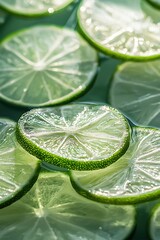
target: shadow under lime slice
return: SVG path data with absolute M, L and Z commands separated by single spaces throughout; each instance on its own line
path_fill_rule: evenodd
M 104 104 L 87 104 L 74 104 L 58 107 L 38 109 L 34 109 L 22 115 L 18 122 L 17 129 L 17 138 L 21 145 L 28 151 L 42 160 L 60 167 L 71 169 L 88 170 L 102 168 L 109 165 L 118 159 L 127 149 L 129 144 L 130 136 L 129 126 L 126 120 L 120 112 Z
M 153 240 L 159 240 L 160 232 L 160 204 L 157 204 L 152 210 L 149 221 L 149 231 L 150 239 Z
M 15 136 L 15 128 L 16 124 L 12 121 L 7 119 L 0 119 L 0 208 L 4 207 L 10 204 L 15 201 L 26 193 L 32 186 L 36 180 L 39 173 L 39 167 L 40 165 L 38 160 L 23 149 L 18 143 Z
M 151 200 L 160 197 L 160 130 L 156 129 L 146 128 L 133 128 L 132 140 L 128 149 L 126 153 L 115 163 L 108 167 L 104 169 L 93 171 L 85 171 L 81 172 L 77 171 L 71 171 L 71 180 L 75 189 L 81 194 L 88 198 L 101 202 L 105 203 L 116 204 L 131 204 L 143 202 Z
M 58 11 L 63 8 L 70 4 L 74 0 L 46 0 L 48 1 L 42 0 L 4 0 L 0 0 L 0 7 L 8 11 L 17 15 L 22 15 L 28 17 L 40 16 L 48 14 L 51 14 Z
M 119 109 L 121 111 L 136 124 L 146 126 L 151 126 L 160 128 L 160 59 L 155 61 L 151 61 L 142 63 L 136 62 L 128 62 L 120 65 L 114 75 L 112 80 L 109 95 L 109 100 L 112 106 Z
M 93 79 L 97 71 L 97 54 L 95 50 L 89 46 L 87 42 L 83 40 L 79 34 L 72 30 L 49 25 L 47 26 L 38 26 L 23 30 L 8 37 L 1 43 L 0 48 L 0 98 L 12 104 L 16 104 L 22 106 L 34 106 L 34 107 L 50 105 L 54 105 L 70 101 L 84 93 L 93 82 Z
M 36 240 L 51 240 L 55 239 L 64 240 L 71 240 L 80 239 L 91 240 L 95 239 L 102 240 L 122 240 L 130 234 L 134 228 L 135 224 L 135 210 L 133 206 L 113 206 L 100 204 L 86 199 L 77 194 L 72 187 L 68 176 L 63 173 L 57 172 L 42 172 L 39 176 L 38 180 L 32 189 L 23 198 L 7 208 L 0 210 L 0 238 L 4 240 L 8 240 L 11 235 L 13 240 L 25 240 L 29 239 Z
M 78 12 L 79 25 L 85 37 L 97 48 L 101 51 L 106 54 L 112 55 L 118 58 L 138 60 L 146 60 L 155 58 L 160 56 L 160 41 L 159 34 L 160 36 L 159 19 L 159 12 L 155 9 L 148 3 L 144 1 L 138 0 L 83 0 Z

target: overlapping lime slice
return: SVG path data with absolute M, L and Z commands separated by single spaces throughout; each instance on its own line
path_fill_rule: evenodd
M 26 194 L 23 198 L 7 208 L 0 210 L 1 217 L 0 220 L 0 239 L 7 240 L 12 236 L 12 240 L 25 240 L 29 239 L 36 240 L 65 240 L 80 239 L 91 240 L 95 239 L 100 240 L 122 240 L 130 234 L 134 228 L 135 224 L 135 210 L 133 206 L 113 206 L 100 204 L 86 199 L 77 194 L 72 187 L 68 176 L 63 173 L 57 172 L 45 172 L 40 174 L 39 179 L 29 193 Z
M 53 13 L 65 7 L 74 1 L 72 0 L 33 0 L 0 0 L 0 7 L 12 13 L 29 17 L 36 16 L 40 16 Z
M 4 207 L 10 204 L 14 201 L 21 197 L 25 192 L 29 190 L 36 180 L 39 173 L 39 161 L 34 157 L 27 152 L 20 146 L 16 140 L 15 133 L 15 125 L 16 125 L 13 121 L 6 119 L 0 119 L 0 208 Z
M 160 25 L 159 12 L 151 7 L 147 2 L 139 0 L 83 0 L 78 13 L 79 24 L 82 31 L 85 37 L 95 46 L 100 50 L 106 54 L 112 55 L 116 57 L 125 59 L 142 60 L 146 60 L 158 57 L 160 57 L 160 30 L 159 23 Z
M 2 42 L 0 46 L 0 97 L 4 100 L 14 104 L 25 106 L 41 106 L 59 104 L 68 101 L 70 101 L 83 93 L 92 84 L 97 68 L 97 52 L 89 46 L 78 34 L 72 30 L 51 26 L 36 26 L 17 33 L 9 37 Z
M 157 204 L 153 209 L 150 216 L 149 226 L 149 230 L 150 238 L 153 240 L 159 240 L 160 232 L 160 204 Z
M 75 171 L 71 171 L 71 178 L 73 185 L 78 192 L 84 196 L 100 202 L 115 204 L 129 204 L 138 203 L 151 200 L 160 197 L 160 130 L 156 129 L 144 128 L 133 128 L 132 140 L 128 149 L 126 153 L 115 163 L 108 167 L 104 169 L 93 171 L 81 171 L 83 172 Z
M 148 126 L 152 126 L 160 128 L 160 59 L 155 61 L 151 61 L 143 63 L 133 62 L 128 62 L 123 64 L 119 66 L 113 77 L 109 94 L 110 102 L 112 106 L 117 108 L 121 111 L 136 124 L 141 125 Z
M 160 0 L 147 0 L 149 3 L 158 8 L 160 8 Z
M 19 141 L 25 149 L 42 160 L 64 168 L 81 170 L 102 168 L 116 161 L 126 150 L 128 148 L 130 136 L 129 127 L 127 122 L 123 115 L 116 110 L 103 104 L 72 104 L 66 106 L 50 108 L 36 109 L 30 111 L 26 113 L 19 119 L 17 129 L 17 137 Z

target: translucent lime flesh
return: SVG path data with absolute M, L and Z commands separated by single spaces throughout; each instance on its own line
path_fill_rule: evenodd
M 0 7 L 12 13 L 28 16 L 40 16 L 43 14 L 51 14 L 65 7 L 72 2 L 74 1 L 72 0 L 59 0 L 38 0 L 40 1 L 32 0 L 33 1 L 27 0 L 0 0 Z
M 157 204 L 153 209 L 151 213 L 149 224 L 149 230 L 150 238 L 153 240 L 158 240 L 160 235 L 160 204 Z
M 61 167 L 65 167 L 71 169 L 90 169 L 101 168 L 117 160 L 126 150 L 128 146 L 130 137 L 129 128 L 127 121 L 124 118 L 118 111 L 103 104 L 95 105 L 97 104 L 71 104 L 65 106 L 59 107 L 38 109 L 32 110 L 22 115 L 18 122 L 17 133 L 17 138 L 24 148 L 44 161 L 48 162 Z
M 0 221 L 0 238 L 4 240 L 9 240 L 12 235 L 12 240 L 25 240 L 29 239 L 36 240 L 54 240 L 58 239 L 63 240 L 69 240 L 80 239 L 91 240 L 95 239 L 100 240 L 122 240 L 130 234 L 134 228 L 135 224 L 135 209 L 131 206 L 112 206 L 95 203 L 84 198 L 77 194 L 72 187 L 68 176 L 60 172 L 47 172 L 45 173 L 41 173 L 38 180 L 30 192 L 26 194 L 23 198 L 12 205 L 0 211 L 1 216 Z
M 69 101 L 84 93 L 92 83 L 97 70 L 97 52 L 87 44 L 75 31 L 63 28 L 52 26 L 36 26 L 14 34 L 3 41 L 0 46 L 0 61 L 1 65 L 0 72 L 0 97 L 4 100 L 14 104 L 25 106 L 42 106 L 58 104 Z
M 126 59 L 141 60 L 158 57 L 160 56 L 160 41 L 159 34 L 160 36 L 159 19 L 159 12 L 151 7 L 147 2 L 139 0 L 83 0 L 78 13 L 79 24 L 82 31 L 87 39 L 95 46 L 100 50 L 107 54 L 117 57 Z
M 160 74 L 160 60 L 152 61 L 143 63 L 129 62 L 123 64 L 119 66 L 113 77 L 109 94 L 110 102 L 112 106 L 117 108 L 121 111 L 136 124 L 146 126 L 151 126 L 160 128 L 160 80 L 159 82 Z
M 120 204 L 129 204 L 138 203 L 151 200 L 160 196 L 160 186 L 159 188 L 160 180 L 160 130 L 156 129 L 138 128 L 134 128 L 132 136 L 132 140 L 128 149 L 126 153 L 115 163 L 108 167 L 104 169 L 93 171 L 84 171 L 86 172 L 72 171 L 71 174 L 71 178 L 73 185 L 78 192 L 85 196 L 94 200 L 107 203 Z
M 0 119 L 0 208 L 4 207 L 10 204 L 24 194 L 28 190 L 29 190 L 36 180 L 39 172 L 39 161 L 34 157 L 27 152 L 20 146 L 16 140 L 15 133 L 15 123 L 9 120 L 5 119 Z

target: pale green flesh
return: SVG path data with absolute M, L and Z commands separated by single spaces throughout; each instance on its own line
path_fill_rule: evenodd
M 152 240 L 159 240 L 160 232 L 160 205 L 158 204 L 153 211 L 151 217 L 150 216 L 149 229 L 149 233 Z
M 59 28 L 54 26 L 37 26 L 17 33 L 3 41 L 0 47 L 0 97 L 5 100 L 15 104 L 27 106 L 41 106 L 58 104 L 72 99 L 83 93 L 92 82 L 97 70 L 97 52 L 89 46 L 77 33 L 71 30 L 63 28 Z
M 0 6 L 11 12 L 18 14 L 29 16 L 30 15 L 38 15 L 48 13 L 54 13 L 54 12 L 63 8 L 72 2 L 74 0 L 38 0 L 40 1 L 35 0 L 29 1 L 31 0 L 0 0 Z
M 136 124 L 141 125 L 148 126 L 152 126 L 160 128 L 160 68 L 160 61 L 156 59 L 156 61 L 141 63 L 128 62 L 121 65 L 119 67 L 115 73 L 112 81 L 109 96 L 110 94 L 110 101 L 111 105 L 117 108 L 121 111 Z
M 50 154 L 56 155 L 57 157 L 72 160 L 76 163 L 81 161 L 85 162 L 90 161 L 103 160 L 111 157 L 119 151 L 123 151 L 127 141 L 129 141 L 129 131 L 127 122 L 119 112 L 114 109 L 102 104 L 97 105 L 93 104 L 73 104 L 60 107 L 38 109 L 32 110 L 22 116 L 19 121 L 18 124 L 22 137 L 24 136 L 29 141 L 31 146 L 33 145 L 41 149 L 46 151 Z
M 158 196 L 160 196 L 160 134 L 160 130 L 151 129 L 143 128 L 134 128 L 134 131 L 132 135 L 132 140 L 129 147 L 127 151 L 117 162 L 106 168 L 101 170 L 89 171 L 82 172 L 76 171 L 71 171 L 71 178 L 74 185 L 75 189 L 86 196 L 103 202 L 124 204 L 122 203 L 133 203 L 145 201 L 149 200 Z
M 29 154 L 20 146 L 16 140 L 15 135 L 15 123 L 9 120 L 4 119 L 0 119 L 0 208 L 3 207 L 9 203 L 22 191 L 26 191 L 26 188 L 28 188 L 28 185 L 32 185 L 32 180 L 34 184 L 35 178 L 34 180 L 34 175 L 37 175 L 39 163 L 37 159 Z
M 97 239 L 95 240 L 122 240 L 128 236 L 133 229 L 135 224 L 135 209 L 131 206 L 113 206 L 100 204 L 86 199 L 77 194 L 72 187 L 68 176 L 59 172 L 47 172 L 45 173 L 41 173 L 38 180 L 30 192 L 26 194 L 23 198 L 7 208 L 0 210 L 1 217 L 0 220 L 0 238 L 4 240 L 9 240 L 12 235 L 12 240 L 26 240 L 30 239 L 35 240 L 40 240 L 44 239 L 51 240 L 82 240 L 80 239 L 89 240 Z
M 81 5 L 78 16 L 79 16 L 79 23 L 82 30 L 87 37 L 96 47 L 104 52 L 119 57 L 135 59 L 141 58 L 143 59 L 160 55 L 160 43 L 159 12 L 151 7 L 147 2 L 139 0 L 84 0 Z

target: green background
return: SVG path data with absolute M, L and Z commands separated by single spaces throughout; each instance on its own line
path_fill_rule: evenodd
M 0 41 L 6 36 L 18 30 L 31 26 L 41 24 L 54 24 L 62 26 L 66 26 L 68 27 L 77 29 L 76 14 L 76 4 L 72 4 L 64 10 L 59 12 L 54 15 L 49 16 L 41 18 L 26 18 L 12 15 L 8 15 L 4 24 L 0 26 Z M 99 53 L 100 57 L 99 68 L 95 82 L 93 86 L 85 95 L 75 101 L 96 102 L 103 102 L 107 103 L 107 98 L 109 86 L 109 82 L 118 64 L 119 64 L 123 61 L 111 58 L 110 58 Z M 137 205 L 137 226 L 135 231 L 129 239 L 132 240 L 149 240 L 148 233 L 148 222 L 151 209 L 157 201 L 153 202 Z M 6 117 L 17 121 L 21 115 L 21 114 L 25 112 L 30 109 L 24 108 L 19 108 L 5 103 L 0 101 L 0 117 Z

